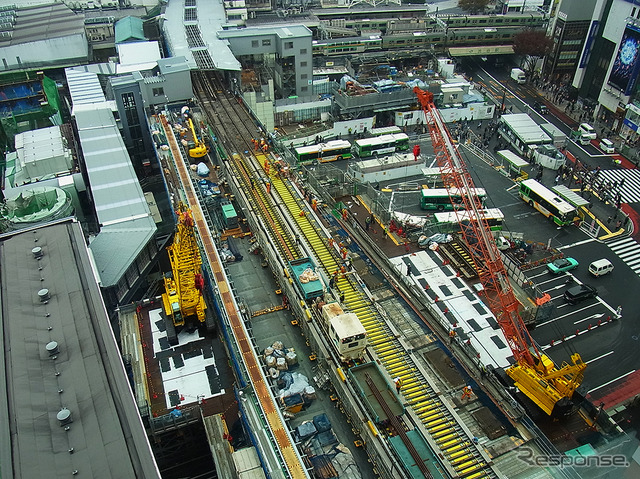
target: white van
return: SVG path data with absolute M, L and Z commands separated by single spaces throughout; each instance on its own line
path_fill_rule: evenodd
M 600 141 L 599 148 L 605 153 L 609 154 L 613 154 L 615 151 L 615 147 L 613 143 L 610 140 L 606 139 L 601 139 Z
M 610 261 L 606 259 L 600 259 L 593 262 L 589 265 L 588 270 L 592 275 L 598 277 L 604 275 L 613 271 L 614 267 Z
M 579 131 L 581 132 L 584 137 L 588 137 L 589 139 L 594 140 L 597 138 L 597 134 L 595 129 L 590 125 L 586 123 L 581 123 L 579 127 Z

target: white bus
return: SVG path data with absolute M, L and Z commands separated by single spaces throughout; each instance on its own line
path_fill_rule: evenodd
M 396 126 L 390 126 L 386 127 L 374 128 L 370 130 L 370 134 L 375 137 L 383 135 L 393 134 L 397 134 L 402 133 L 402 129 L 400 127 Z
M 328 142 L 307 146 L 297 147 L 293 150 L 298 164 L 307 164 L 317 162 L 327 162 L 351 158 L 351 142 L 344 140 L 333 140 Z
M 473 211 L 465 210 L 459 210 L 448 212 L 438 212 L 434 213 L 434 219 L 441 232 L 446 233 L 452 232 L 459 229 L 458 224 L 477 218 Z M 491 231 L 501 231 L 503 227 L 504 216 L 501 210 L 497 208 L 479 209 L 480 216 L 487 224 Z
M 568 225 L 574 222 L 578 217 L 576 208 L 564 200 L 556 194 L 534 179 L 528 179 L 521 182 L 519 188 L 519 195 L 521 199 L 539 211 L 547 217 L 552 219 L 557 225 L 562 226 Z
M 409 137 L 404 133 L 400 133 L 396 134 L 390 134 L 369 138 L 356 140 L 353 145 L 352 150 L 353 155 L 360 158 L 367 158 L 378 155 L 382 155 L 397 152 L 405 151 L 409 149 Z

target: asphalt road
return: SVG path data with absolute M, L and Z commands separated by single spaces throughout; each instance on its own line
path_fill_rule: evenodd
M 550 318 L 538 325 L 532 334 L 537 343 L 559 365 L 570 359 L 571 354 L 577 351 L 588 365 L 581 389 L 597 404 L 602 401 L 608 404 L 624 385 L 630 396 L 640 393 L 640 381 L 635 388 L 635 370 L 640 370 L 640 276 L 628 265 L 638 256 L 630 255 L 624 260 L 614 253 L 608 244 L 594 239 L 576 227 L 557 228 L 538 212 L 522 202 L 517 196 L 517 188 L 510 189 L 514 183 L 468 153 L 467 164 L 477 177 L 476 182 L 490 192 L 490 206 L 501 208 L 505 216 L 505 227 L 511 231 L 524 233 L 526 240 L 548 244 L 579 261 L 580 266 L 569 274 L 556 277 L 548 272 L 545 265 L 526 271 L 526 275 L 543 291 L 551 296 L 554 308 Z M 533 88 L 514 84 L 509 78 L 509 69 L 484 69 L 477 66 L 467 73 L 473 77 L 474 81 L 480 81 L 501 102 L 503 94 L 506 107 L 513 106 L 515 112 L 526 112 L 539 123 L 551 122 L 568 134 L 572 127 L 550 113 L 542 116 L 527 106 L 539 98 Z M 600 166 L 603 170 L 615 168 L 610 157 L 591 145 L 583 146 L 569 141 L 567 150 L 592 167 Z M 598 298 L 586 300 L 576 305 L 569 305 L 562 297 L 568 286 L 584 282 L 598 289 Z M 614 265 L 614 272 L 596 279 L 588 273 L 587 268 L 592 261 L 607 257 Z M 615 311 L 618 306 L 622 306 L 622 317 L 617 321 Z M 542 182 L 549 184 L 551 172 L 546 172 Z M 636 211 L 640 211 L 640 203 L 628 203 Z M 566 284 L 569 277 L 572 284 Z

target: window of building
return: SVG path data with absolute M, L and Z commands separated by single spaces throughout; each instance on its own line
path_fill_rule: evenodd
M 291 42 L 285 42 L 284 44 L 284 48 L 287 49 L 292 49 L 293 47 L 293 42 L 289 41 Z
M 300 63 L 300 67 L 306 67 L 308 63 L 309 62 L 303 61 L 301 62 Z
M 303 55 L 307 54 L 307 49 L 305 48 L 300 50 L 300 54 Z
M 164 91 L 162 87 L 158 88 L 153 88 L 152 91 L 154 97 L 158 96 L 162 96 L 164 95 Z
M 263 39 L 262 42 L 262 46 L 270 46 L 271 44 L 271 40 L 269 39 Z
M 306 74 L 301 74 L 300 78 L 303 80 L 307 79 L 308 77 L 308 75 Z
M 253 48 L 257 48 L 259 45 L 259 41 L 257 40 L 252 40 L 252 46 Z
M 301 88 L 301 92 L 306 92 L 308 91 L 308 87 L 306 86 L 302 86 Z

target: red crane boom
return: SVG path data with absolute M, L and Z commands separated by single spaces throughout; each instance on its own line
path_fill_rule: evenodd
M 548 414 L 552 414 L 559 400 L 564 407 L 582 380 L 585 365 L 578 354 L 572 355 L 573 365 L 563 364 L 562 369 L 557 369 L 552 361 L 538 350 L 518 311 L 519 305 L 509 281 L 504 264 L 487 222 L 481 212 L 483 206 L 479 198 L 471 193 L 474 187 L 473 181 L 447 128 L 433 101 L 433 94 L 416 87 L 414 91 L 423 110 L 441 175 L 446 188 L 457 188 L 461 194 L 465 209 L 471 212 L 472 221 L 460 222 L 462 235 L 471 252 L 490 309 L 496 317 L 517 363 L 508 369 L 507 373 L 522 391 Z

